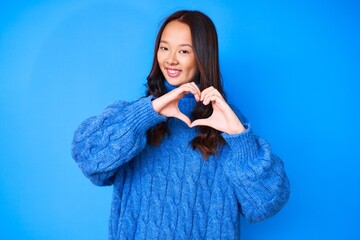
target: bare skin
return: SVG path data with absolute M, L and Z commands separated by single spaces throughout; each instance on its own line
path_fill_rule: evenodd
M 201 92 L 196 84 L 192 82 L 198 71 L 196 64 L 194 50 L 192 44 L 192 38 L 190 28 L 185 24 L 178 21 L 171 21 L 165 28 L 162 34 L 159 47 L 157 54 L 157 59 L 161 70 L 167 82 L 171 85 L 179 87 L 152 101 L 152 105 L 155 111 L 160 114 L 167 117 L 174 117 L 179 119 L 186 123 L 189 127 L 200 126 L 208 126 L 223 132 L 230 134 L 235 134 L 240 133 L 245 130 L 243 125 L 216 88 L 212 87 L 207 88 Z M 179 100 L 183 98 L 185 94 L 193 94 L 196 100 L 201 102 L 205 105 L 211 104 L 213 108 L 213 113 L 209 118 L 203 119 L 198 119 L 193 122 L 179 110 L 178 105 Z
M 189 127 L 200 126 L 208 126 L 223 132 L 230 134 L 237 134 L 242 132 L 246 129 L 244 127 L 236 115 L 216 88 L 210 87 L 201 92 L 195 83 L 191 82 L 192 83 L 186 83 L 160 97 L 152 101 L 152 105 L 155 111 L 160 114 L 167 117 L 174 117 L 179 119 L 186 123 Z M 212 104 L 213 112 L 209 118 L 203 119 L 198 119 L 192 122 L 191 123 L 190 119 L 179 110 L 178 105 L 179 100 L 182 99 L 185 94 L 193 94 L 197 102 L 200 101 L 205 105 Z

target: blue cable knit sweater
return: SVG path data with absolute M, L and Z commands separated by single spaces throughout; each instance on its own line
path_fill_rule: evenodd
M 286 203 L 289 196 L 289 183 L 281 160 L 271 153 L 270 145 L 264 140 L 255 136 L 243 116 L 239 114 L 239 118 L 247 129 L 243 133 L 232 135 L 222 133 L 226 143 L 218 154 L 205 161 L 198 150 L 193 150 L 189 143 L 197 134 L 196 128 L 190 128 L 183 122 L 175 118 L 167 118 L 171 134 L 165 137 L 158 147 L 147 145 L 146 130 L 166 119 L 154 111 L 151 104 L 151 96 L 132 102 L 118 101 L 107 107 L 102 114 L 85 120 L 75 132 L 72 147 L 72 155 L 86 176 L 96 185 L 113 185 L 113 195 L 109 228 L 109 239 L 240 239 L 240 213 L 250 222 L 257 222 L 273 215 Z M 179 109 L 188 116 L 195 105 L 195 99 L 189 94 L 179 101 Z

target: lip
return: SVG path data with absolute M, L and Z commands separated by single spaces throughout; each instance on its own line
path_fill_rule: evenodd
M 182 70 L 170 68 L 165 68 L 166 71 L 168 76 L 173 78 L 177 77 L 181 74 Z

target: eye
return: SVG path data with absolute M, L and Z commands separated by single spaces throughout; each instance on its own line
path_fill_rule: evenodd
M 163 51 L 167 51 L 169 49 L 167 47 L 161 46 L 158 48 Z
M 179 53 L 182 54 L 189 54 L 189 51 L 185 50 L 180 50 Z

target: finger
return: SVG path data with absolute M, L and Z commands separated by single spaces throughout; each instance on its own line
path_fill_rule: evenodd
M 206 92 L 203 97 L 203 102 L 206 102 L 207 105 L 210 101 L 209 98 L 214 96 L 219 97 L 216 99 L 220 99 L 224 100 L 223 96 L 221 94 L 217 89 L 213 88 L 212 90 L 208 89 L 210 90 Z
M 196 120 L 191 123 L 190 127 L 201 126 L 209 126 L 211 127 L 209 123 L 208 118 L 206 119 L 200 119 Z
M 199 88 L 195 82 L 191 82 L 191 84 L 197 91 L 200 97 L 201 93 L 201 92 Z
M 185 86 L 190 88 L 194 90 L 195 92 L 196 93 L 192 92 L 192 93 L 200 99 L 201 92 L 197 85 L 193 82 L 189 82 L 191 83 L 187 83 Z
M 220 101 L 224 99 L 223 98 L 215 93 L 210 93 L 206 96 L 205 97 L 203 103 L 204 105 L 208 105 L 211 102 L 218 103 L 222 102 Z M 212 94 L 214 95 L 209 95 Z
M 202 101 L 206 101 L 208 102 L 207 98 L 211 97 L 212 96 L 217 96 L 222 99 L 223 99 L 222 95 L 221 94 L 217 89 L 213 88 L 212 89 L 208 89 L 207 91 L 202 93 Z
M 207 94 L 215 89 L 215 88 L 211 86 L 207 88 L 202 91 L 201 94 L 200 101 L 203 101 L 205 97 Z
M 210 100 L 210 98 L 215 96 L 215 94 L 214 90 L 212 90 L 207 92 L 201 97 L 203 97 L 202 101 L 203 101 L 204 106 L 205 105 L 209 104 Z
M 189 93 L 193 94 L 196 100 L 199 101 L 200 99 L 200 92 L 196 85 L 195 86 L 192 84 L 190 83 L 186 83 L 188 84 L 185 84 L 181 86 L 180 87 L 181 91 L 182 90 L 184 94 L 188 94 Z

